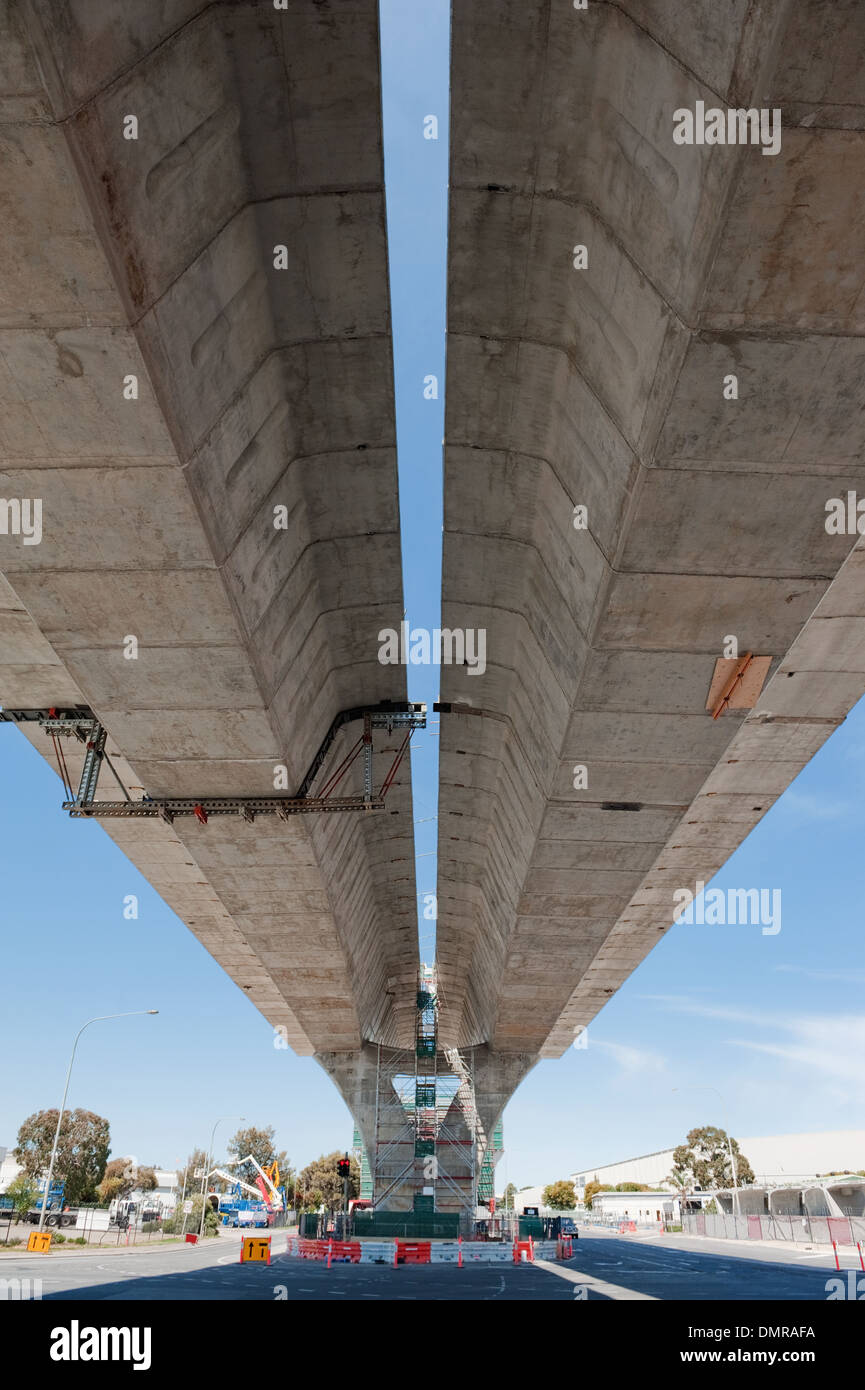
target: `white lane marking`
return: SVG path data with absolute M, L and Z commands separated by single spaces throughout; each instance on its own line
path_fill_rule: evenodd
M 598 1279 L 590 1275 L 544 1260 L 535 1259 L 533 1263 L 535 1268 L 539 1268 L 563 1278 L 573 1283 L 586 1286 L 588 1289 L 615 1300 L 650 1301 L 659 1301 L 656 1297 Z
M 112 1258 L 134 1257 L 135 1259 L 163 1253 L 171 1253 L 172 1247 L 164 1251 L 157 1247 L 151 1249 L 135 1250 L 120 1249 L 115 1252 L 110 1249 L 101 1250 L 97 1248 L 77 1254 L 55 1252 L 34 1254 L 26 1252 L 16 1255 L 4 1256 L 0 1260 L 0 1264 L 21 1260 L 45 1264 L 63 1261 L 71 1261 L 83 1264 L 90 1259 L 111 1257 Z

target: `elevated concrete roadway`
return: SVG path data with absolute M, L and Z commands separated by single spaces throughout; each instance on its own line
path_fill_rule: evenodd
M 445 625 L 487 629 L 487 672 L 444 667 L 439 853 L 440 1046 L 474 1049 L 479 1123 L 489 1133 L 514 1087 L 537 1058 L 558 1056 L 672 923 L 674 890 L 711 877 L 865 690 L 865 595 L 857 536 L 827 534 L 825 500 L 863 489 L 862 437 L 865 18 L 859 5 L 769 0 L 568 4 L 563 0 L 454 0 L 444 584 Z M 0 6 L 0 213 L 6 273 L 0 286 L 0 497 L 42 500 L 42 543 L 0 533 L 0 699 L 6 707 L 90 706 L 109 730 L 109 754 L 133 795 L 272 795 L 277 764 L 297 787 L 338 710 L 406 697 L 402 669 L 377 663 L 377 631 L 402 619 L 376 0 L 291 0 L 285 13 L 263 4 L 7 2 Z M 418 961 L 411 805 L 406 762 L 384 813 L 268 820 L 104 822 L 112 836 L 297 1051 L 317 1055 L 351 1104 L 369 1146 L 375 1134 L 374 1072 L 412 1048 Z M 782 109 L 782 150 L 673 143 L 674 112 L 697 104 Z M 758 706 L 711 719 L 706 700 L 729 634 L 769 666 Z M 377 783 L 392 760 L 396 737 L 375 756 Z M 335 743 L 323 776 L 344 756 L 348 734 Z M 586 765 L 589 786 L 574 789 L 574 766 Z
M 487 629 L 487 673 L 443 667 L 442 700 L 466 703 L 441 719 L 438 955 L 444 1042 L 558 1057 L 672 924 L 675 889 L 710 879 L 865 691 L 865 560 L 852 535 L 827 534 L 825 501 L 864 489 L 863 440 L 865 153 L 865 12 L 855 3 L 591 3 L 584 12 L 558 0 L 454 0 L 444 560 L 444 626 Z M 705 107 L 781 108 L 782 148 L 674 144 L 674 111 Z M 757 708 L 709 714 L 707 696 L 728 635 L 746 652 L 772 659 Z M 575 507 L 587 507 L 588 529 L 574 529 Z M 738 400 L 723 395 L 728 375 L 738 377 Z M 589 785 L 574 787 L 575 766 L 586 765 Z M 587 269 L 573 268 L 578 245 L 587 248 Z
M 290 5 L 171 3 L 10 3 L 0 6 L 0 204 L 4 271 L 0 288 L 0 497 L 42 500 L 42 543 L 0 534 L 0 699 L 6 707 L 90 705 L 110 732 L 108 749 L 132 795 L 274 795 L 275 767 L 285 765 L 289 792 L 298 785 L 338 710 L 406 697 L 402 668 L 380 666 L 376 633 L 402 618 L 402 606 L 376 0 Z M 105 821 L 104 827 L 298 1053 L 357 1048 L 367 1038 L 402 1046 L 412 1038 L 417 955 L 412 816 L 407 759 L 383 813 L 210 821 Z M 375 755 L 377 784 L 392 760 L 396 734 Z M 322 777 L 342 758 L 357 726 L 338 737 Z M 128 636 L 138 639 L 138 659 L 126 659 Z M 106 771 L 99 794 L 119 796 Z

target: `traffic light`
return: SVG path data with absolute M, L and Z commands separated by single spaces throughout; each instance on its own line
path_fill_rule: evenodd
M 350 1176 L 351 1165 L 350 1161 L 347 1157 L 342 1159 L 338 1160 L 338 1173 L 341 1178 L 345 1178 Z

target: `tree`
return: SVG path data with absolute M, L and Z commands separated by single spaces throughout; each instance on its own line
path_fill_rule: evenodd
M 647 1185 L 631 1182 L 624 1182 L 617 1185 L 614 1190 L 618 1192 L 647 1192 L 651 1190 Z
M 106 1176 L 98 1186 L 96 1190 L 99 1201 L 103 1207 L 108 1206 L 113 1200 L 121 1198 L 124 1193 L 124 1182 L 120 1176 Z
M 21 1172 L 9 1183 L 4 1195 L 12 1200 L 13 1209 L 16 1223 L 35 1205 L 39 1194 L 35 1182 L 25 1174 Z
M 315 1188 L 307 1189 L 300 1187 L 298 1189 L 300 1195 L 299 1199 L 301 1204 L 300 1210 L 309 1213 L 316 1213 L 322 1205 L 326 1205 L 324 1199 L 324 1193 L 319 1189 Z
M 178 1197 L 185 1191 L 190 1197 L 196 1189 L 200 1191 L 202 1179 L 200 1171 L 196 1179 L 195 1174 L 196 1170 L 204 1170 L 207 1165 L 207 1156 L 203 1150 L 196 1149 L 189 1156 L 183 1168 L 177 1170 L 178 1190 Z
M 558 1180 L 545 1187 L 542 1196 L 543 1204 L 555 1210 L 573 1210 L 576 1205 L 576 1197 L 573 1185 L 569 1180 Z
M 158 1182 L 154 1166 L 142 1166 L 137 1169 L 135 1187 L 142 1192 L 147 1192 L 155 1190 L 158 1186 Z
M 584 1191 L 584 1203 L 588 1211 L 592 1209 L 593 1198 L 600 1192 L 605 1192 L 614 1190 L 611 1186 L 600 1184 L 596 1179 L 586 1184 Z
M 687 1176 L 684 1172 L 678 1173 L 674 1171 L 669 1174 L 665 1180 L 668 1183 L 675 1189 L 676 1193 L 680 1198 L 684 1198 L 688 1193 L 690 1189 L 689 1181 Z
M 115 1197 L 126 1197 L 134 1188 L 134 1166 L 130 1158 L 118 1158 L 110 1161 L 106 1166 L 102 1180 L 97 1189 L 101 1200 L 105 1201 Z M 110 1198 L 104 1194 L 110 1191 Z
M 104 1174 L 110 1148 L 110 1130 L 108 1120 L 82 1108 L 64 1112 L 62 1121 L 52 1182 L 65 1182 L 64 1202 L 73 1205 L 96 1201 L 96 1189 Z M 58 1116 L 58 1109 L 38 1111 L 27 1118 L 20 1127 L 13 1155 L 32 1179 L 47 1176 Z
M 290 1173 L 288 1156 L 285 1151 L 277 1151 L 275 1147 L 275 1131 L 272 1125 L 262 1129 L 253 1126 L 238 1129 L 227 1144 L 228 1152 L 232 1159 L 244 1158 L 251 1154 L 257 1161 L 261 1168 L 266 1169 L 276 1161 L 279 1169 L 281 1183 L 285 1180 L 284 1185 L 289 1186 Z M 252 1162 L 232 1164 L 231 1170 L 242 1180 L 254 1186 L 260 1175 Z
M 297 1185 L 303 1197 L 305 1210 L 314 1210 L 323 1203 L 330 1212 L 342 1210 L 343 1202 L 344 1179 L 338 1175 L 337 1163 L 346 1156 L 338 1150 L 330 1154 L 321 1156 L 303 1169 L 298 1178 Z M 360 1166 L 352 1155 L 348 1192 L 349 1200 L 359 1196 L 360 1186 Z M 313 1202 L 314 1197 L 319 1200 Z
M 200 1191 L 187 1195 L 186 1200 L 191 1202 L 191 1212 L 185 1215 L 179 1202 L 172 1215 L 163 1222 L 163 1231 L 168 1234 L 179 1234 L 184 1231 L 195 1233 L 199 1231 L 201 1221 L 202 1197 Z M 205 1212 L 204 1235 L 209 1236 L 216 1234 L 219 1224 L 219 1215 L 208 1201 Z
M 153 1190 L 158 1186 L 154 1167 L 136 1167 L 131 1158 L 118 1158 L 112 1160 L 107 1164 L 103 1178 L 97 1188 L 99 1198 L 103 1205 L 108 1205 L 114 1199 L 128 1197 L 135 1189 L 144 1192 Z
M 678 1146 L 673 1153 L 674 1165 L 669 1180 L 678 1186 L 682 1184 L 689 1190 L 733 1187 L 733 1177 L 726 1131 L 717 1127 L 706 1126 L 693 1129 L 687 1135 L 686 1143 Z M 747 1159 L 740 1153 L 737 1140 L 730 1138 L 729 1143 L 735 1158 L 737 1186 L 742 1186 L 754 1182 L 754 1173 Z
M 505 1189 L 503 1200 L 504 1202 L 504 1209 L 511 1211 L 514 1209 L 514 1200 L 517 1190 L 515 1184 L 509 1183 Z

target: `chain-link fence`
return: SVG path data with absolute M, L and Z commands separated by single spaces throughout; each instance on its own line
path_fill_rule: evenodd
M 743 1215 L 698 1213 L 684 1215 L 682 1219 L 683 1233 L 718 1238 L 772 1240 L 789 1243 L 796 1242 L 847 1245 L 865 1244 L 865 1217 L 790 1215 Z

